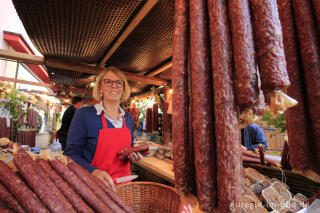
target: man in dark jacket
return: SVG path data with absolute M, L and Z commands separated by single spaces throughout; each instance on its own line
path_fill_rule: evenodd
M 62 150 L 65 150 L 66 146 L 69 128 L 73 117 L 77 109 L 81 107 L 83 103 L 83 99 L 81 97 L 77 96 L 72 99 L 72 105 L 66 109 L 62 118 L 62 123 L 61 127 L 58 131 L 58 137 L 60 144 L 61 142 Z
M 242 129 L 241 128 L 242 145 L 246 147 L 247 150 L 251 150 L 254 151 L 258 150 L 258 144 L 262 144 L 264 148 L 265 152 L 266 151 L 268 147 L 267 142 L 267 140 L 263 131 L 257 124 L 253 123 L 253 124 L 247 126 Z

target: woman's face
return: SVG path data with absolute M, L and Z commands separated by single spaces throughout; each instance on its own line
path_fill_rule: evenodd
M 103 100 L 106 101 L 120 101 L 121 98 L 124 90 L 124 82 L 117 76 L 112 72 L 108 71 L 103 77 L 100 86 L 99 92 L 103 94 Z

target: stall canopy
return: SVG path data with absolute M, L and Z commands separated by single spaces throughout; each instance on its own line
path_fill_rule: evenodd
M 57 89 L 73 87 L 84 90 L 90 90 L 95 77 L 104 66 L 114 66 L 124 71 L 134 94 L 140 92 L 150 85 L 164 85 L 170 80 L 171 64 L 173 42 L 174 8 L 174 0 L 132 0 L 128 1 L 108 0 L 71 0 L 67 1 L 55 0 L 32 0 L 28 1 L 22 0 L 13 0 L 14 5 L 21 20 L 29 36 L 35 46 L 44 57 L 43 63 L 47 69 L 50 81 L 56 84 Z

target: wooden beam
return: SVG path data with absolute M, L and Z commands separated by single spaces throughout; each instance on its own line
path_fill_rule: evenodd
M 41 83 L 35 82 L 24 80 L 19 79 L 11 78 L 0 76 L 0 80 L 5 81 L 18 83 L 30 85 L 39 86 L 49 88 L 51 89 L 55 86 L 52 84 Z
M 25 63 L 29 64 L 42 65 L 43 65 L 44 61 L 44 57 L 39 56 L 31 55 L 24 53 L 17 52 L 13 51 L 6 50 L 4 49 L 0 49 L 0 57 L 8 59 L 15 60 Z
M 58 89 L 64 90 L 69 91 L 67 90 L 76 92 L 80 93 L 84 93 L 90 95 L 92 95 L 92 90 L 78 89 L 80 88 L 70 87 L 60 86 L 56 85 L 55 88 Z
M 150 91 L 137 94 L 132 97 L 134 99 L 142 99 L 152 96 L 154 96 L 154 92 L 155 93 L 159 94 L 167 88 L 163 87 L 162 88 L 158 88 L 154 91 Z
M 167 84 L 167 81 L 162 79 L 152 77 L 144 76 L 139 75 L 126 72 L 123 72 L 126 76 L 128 80 L 137 82 L 141 82 L 149 84 L 161 86 L 162 85 Z
M 141 9 L 133 19 L 128 26 L 123 32 L 118 39 L 111 48 L 106 54 L 99 64 L 98 66 L 100 67 L 104 67 L 104 66 L 107 61 L 119 47 L 123 42 L 138 25 L 143 19 L 150 11 L 156 4 L 159 0 L 147 0 L 147 1 Z
M 104 69 L 99 67 L 93 66 L 91 66 L 83 64 L 78 64 L 67 62 L 63 62 L 53 59 L 46 59 L 44 63 L 47 66 L 51 67 L 65 70 L 69 70 L 77 72 L 86 73 L 90 74 L 97 75 Z
M 29 91 L 25 89 L 20 89 L 20 91 L 31 94 L 36 94 L 34 95 L 41 94 L 51 96 L 56 96 L 56 94 L 51 92 L 42 91 L 36 90 L 31 90 Z
M 93 66 L 76 64 L 64 62 L 60 62 L 56 60 L 52 59 L 46 59 L 45 64 L 48 66 L 66 70 L 70 70 L 74 71 L 79 72 L 94 74 L 98 75 L 104 68 Z M 139 75 L 126 72 L 123 72 L 126 76 L 128 80 L 138 82 L 143 82 L 148 84 L 157 85 L 162 85 L 167 83 L 167 81 L 165 80 L 152 77 L 144 76 Z
M 172 67 L 172 62 L 170 62 L 153 71 L 146 75 L 152 77 L 159 74 L 164 71 Z
M 16 53 L 18 52 L 4 50 L 3 52 L 12 52 L 12 56 L 17 54 L 20 56 L 16 56 L 15 59 L 22 62 L 27 63 L 33 62 L 38 64 L 40 65 L 44 64 L 47 66 L 60 69 L 69 70 L 77 72 L 87 73 L 95 75 L 97 75 L 104 69 L 96 66 L 91 66 L 83 64 L 76 64 L 68 62 L 61 62 L 57 60 L 53 59 L 49 59 L 43 60 L 43 57 L 36 56 L 32 56 L 24 53 Z M 126 72 L 124 72 L 124 73 L 130 81 L 143 82 L 149 84 L 158 85 L 162 85 L 166 83 L 167 83 L 167 81 L 162 79 L 158 79 L 153 77 L 143 76 Z M 35 83 L 37 84 L 44 85 L 47 87 L 52 84 L 47 84 Z M 2 54 L 7 56 L 8 59 L 10 54 L 6 53 L 7 54 Z M 27 58 L 34 58 L 34 60 L 27 60 Z M 83 92 L 87 90 L 81 90 L 81 89 L 78 91 Z M 41 60 L 42 64 L 39 64 Z M 24 83 L 28 84 L 27 81 Z M 32 82 L 30 83 L 34 83 L 36 82 Z M 31 84 L 31 85 L 35 85 L 35 84 Z

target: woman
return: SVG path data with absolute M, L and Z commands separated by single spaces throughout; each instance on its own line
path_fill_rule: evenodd
M 117 157 L 117 152 L 133 145 L 134 122 L 130 114 L 124 111 L 120 106 L 120 102 L 126 100 L 130 95 L 130 89 L 126 78 L 122 72 L 114 67 L 110 67 L 101 72 L 96 79 L 95 85 L 93 89 L 93 97 L 101 102 L 93 106 L 85 107 L 77 110 L 70 127 L 66 151 L 63 153 L 71 158 L 109 186 L 115 189 L 114 183 L 112 179 L 130 175 L 130 162 L 127 160 L 119 160 Z M 128 158 L 132 161 L 140 159 L 141 155 L 138 153 L 132 153 Z

